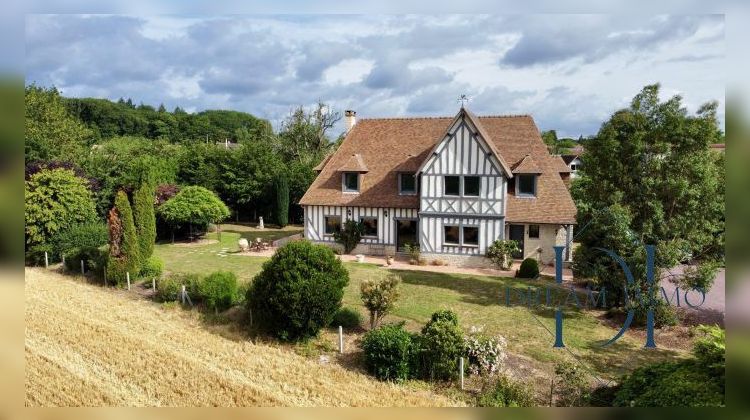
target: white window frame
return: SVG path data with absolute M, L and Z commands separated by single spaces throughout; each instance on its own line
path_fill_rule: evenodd
M 479 247 L 480 237 L 481 239 L 480 230 L 480 226 L 464 225 L 460 228 L 461 247 Z M 464 230 L 464 229 L 468 228 L 473 228 L 477 229 L 477 243 L 475 244 L 469 244 L 465 243 L 465 239 Z
M 482 177 L 477 175 L 464 175 L 462 176 L 461 177 L 461 196 L 464 197 L 479 197 L 481 196 L 482 184 L 482 180 L 481 182 Z M 465 191 L 465 181 L 466 177 L 477 178 L 479 182 L 479 187 L 478 191 L 476 195 L 467 195 Z
M 376 230 L 374 235 L 367 235 L 363 233 L 363 238 L 377 238 L 378 236 L 380 224 L 379 226 L 379 220 L 377 216 L 360 216 L 359 219 L 360 222 L 363 223 L 363 219 L 374 219 L 376 224 Z
M 446 197 L 461 197 L 462 189 L 462 176 L 458 175 L 444 175 L 443 178 L 443 195 Z M 458 194 L 448 194 L 447 191 L 447 177 L 454 177 L 458 178 L 459 182 L 458 184 L 459 188 Z
M 399 172 L 398 175 L 398 187 L 399 195 L 418 195 L 418 186 L 417 177 L 415 173 L 405 172 Z M 414 191 L 406 191 L 402 190 L 402 178 L 405 176 L 410 176 L 414 178 Z
M 443 246 L 462 247 L 471 248 L 475 248 L 479 247 L 479 243 L 481 239 L 481 230 L 480 226 L 476 225 L 465 225 L 458 223 L 460 224 L 443 224 Z M 469 244 L 465 243 L 464 238 L 464 228 L 477 228 L 477 244 Z M 449 228 L 454 227 L 458 228 L 458 233 L 459 235 L 458 242 L 448 242 L 446 239 L 446 233 L 445 228 Z
M 342 192 L 347 193 L 353 193 L 355 194 L 360 192 L 361 186 L 361 174 L 357 172 L 343 172 L 342 175 Z M 357 187 L 355 190 L 349 189 L 347 188 L 346 181 L 346 176 L 350 174 L 354 174 L 357 178 Z
M 327 224 L 327 219 L 330 218 L 338 218 L 339 220 L 339 232 L 343 227 L 343 217 L 339 215 L 324 215 L 324 219 L 323 230 L 324 236 L 332 236 L 335 234 L 333 233 L 328 233 L 327 230 L 328 222 Z
M 516 197 L 525 198 L 536 198 L 538 189 L 538 179 L 539 175 L 535 174 L 516 174 L 515 189 L 515 193 Z M 534 183 L 534 191 L 532 194 L 526 193 L 522 193 L 518 190 L 520 190 L 520 176 L 532 176 Z
M 537 224 L 531 224 L 527 225 L 527 237 L 530 239 L 540 239 L 541 235 L 541 225 Z M 532 237 L 531 234 L 531 226 L 536 226 L 537 228 L 537 235 L 536 237 Z
M 444 224 L 443 227 L 443 245 L 452 246 L 461 246 L 461 242 L 462 238 L 461 239 L 462 231 L 461 226 L 456 224 Z M 458 238 L 458 242 L 448 242 L 446 238 L 446 228 L 451 228 L 449 227 L 454 227 L 458 228 L 459 237 Z

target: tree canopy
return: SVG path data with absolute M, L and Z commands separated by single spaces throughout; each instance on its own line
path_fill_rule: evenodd
M 229 216 L 229 210 L 223 202 L 211 191 L 205 188 L 198 186 L 190 186 L 184 188 L 173 197 L 159 207 L 158 212 L 161 217 L 170 224 L 178 226 L 186 224 L 201 224 L 218 223 L 225 219 Z
M 723 156 L 710 151 L 709 146 L 721 136 L 716 117 L 717 103 L 709 103 L 702 106 L 695 115 L 689 115 L 679 95 L 664 101 L 659 101 L 659 85 L 649 85 L 633 98 L 630 107 L 618 111 L 602 125 L 597 135 L 586 141 L 583 159 L 586 163 L 571 190 L 578 209 L 578 240 L 580 244 L 575 253 L 574 266 L 577 276 L 592 277 L 602 283 L 612 283 L 607 289 L 607 301 L 612 296 L 615 304 L 621 302 L 623 278 L 618 264 L 594 248 L 599 247 L 613 250 L 629 262 L 635 278 L 640 281 L 645 278 L 645 244 L 657 245 L 656 260 L 657 270 L 673 267 L 681 262 L 704 268 L 689 272 L 697 283 L 710 284 L 717 262 L 722 260 L 725 229 L 724 171 Z

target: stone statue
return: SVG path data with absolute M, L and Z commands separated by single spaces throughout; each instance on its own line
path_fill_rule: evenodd
M 259 217 L 258 229 L 264 229 L 264 224 L 263 217 Z
M 246 238 L 240 238 L 238 241 L 238 245 L 241 252 L 245 252 L 249 251 L 249 244 Z

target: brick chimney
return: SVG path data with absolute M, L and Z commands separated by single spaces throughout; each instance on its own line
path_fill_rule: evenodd
M 346 110 L 344 114 L 345 116 L 346 131 L 348 132 L 352 129 L 356 122 L 356 111 L 350 110 Z

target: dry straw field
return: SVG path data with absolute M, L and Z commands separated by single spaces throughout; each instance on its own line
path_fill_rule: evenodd
M 210 332 L 178 310 L 166 310 L 155 304 L 127 296 L 123 293 L 94 286 L 43 269 L 27 268 L 25 290 L 25 362 L 25 402 L 27 406 L 430 406 L 451 405 L 456 403 L 433 393 L 380 382 L 332 363 L 322 364 L 276 347 L 232 340 Z

